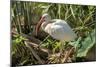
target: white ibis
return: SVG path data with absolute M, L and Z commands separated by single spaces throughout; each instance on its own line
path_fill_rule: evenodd
M 43 14 L 39 22 L 36 27 L 36 36 L 41 26 L 42 28 L 42 29 L 52 37 L 55 39 L 62 41 L 60 42 L 66 42 L 64 41 L 70 42 L 68 41 L 73 41 L 77 36 L 71 28 L 66 21 L 59 19 L 55 19 L 51 20 L 51 17 L 47 14 Z

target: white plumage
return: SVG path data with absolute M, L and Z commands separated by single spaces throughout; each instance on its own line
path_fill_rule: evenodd
M 36 32 L 36 34 L 41 26 L 43 30 L 54 38 L 61 41 L 73 41 L 77 36 L 71 28 L 66 21 L 59 19 L 55 19 L 51 20 L 51 17 L 47 14 L 43 14 L 42 18 L 41 19 L 37 25 Z

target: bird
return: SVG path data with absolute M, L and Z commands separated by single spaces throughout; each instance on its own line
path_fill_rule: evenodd
M 47 13 L 46 13 L 42 15 L 39 21 L 36 26 L 36 35 L 38 35 L 38 31 L 39 31 L 41 27 L 42 29 L 42 30 L 49 34 L 49 35 L 55 39 L 60 41 L 62 45 L 62 47 L 60 51 L 61 52 L 62 52 L 63 46 L 66 41 L 69 42 L 70 41 L 74 41 L 77 37 L 77 36 L 70 26 L 65 20 L 59 19 L 51 19 L 51 16 Z

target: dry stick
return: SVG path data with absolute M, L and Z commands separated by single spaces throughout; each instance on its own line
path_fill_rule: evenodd
M 74 48 L 73 46 L 68 52 L 67 51 L 62 61 L 63 64 L 68 58 L 72 52 Z
M 12 34 L 18 35 L 17 34 L 26 38 L 30 40 L 32 40 L 32 42 L 36 42 L 34 43 L 39 44 L 41 41 L 35 38 L 30 36 L 23 33 L 19 34 L 17 32 L 13 31 L 12 30 Z
M 38 45 L 40 45 L 51 36 L 49 35 Z
M 25 41 L 26 46 L 30 49 L 35 58 L 40 62 L 38 63 L 44 64 L 42 60 L 40 58 L 35 52 L 32 48 L 33 47 L 30 47 Z
M 32 53 L 34 56 L 39 62 L 39 63 L 44 64 L 42 60 L 40 58 L 32 48 L 27 42 L 26 40 L 25 42 L 25 44 L 28 48 L 29 46 L 29 48 L 32 52 Z M 21 33 L 21 34 L 18 35 L 20 35 L 28 39 L 31 39 L 33 41 L 37 41 L 39 43 L 42 41 L 40 41 L 37 39 L 33 37 L 31 37 L 25 34 Z M 13 34 L 17 35 L 18 33 L 13 31 L 12 30 L 12 34 Z M 49 37 L 48 35 L 44 41 Z M 40 45 L 35 45 L 38 46 Z M 42 42 L 42 43 L 43 43 L 44 42 Z

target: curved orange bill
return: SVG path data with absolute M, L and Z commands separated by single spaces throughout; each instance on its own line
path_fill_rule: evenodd
M 43 23 L 43 17 L 42 17 L 36 26 L 36 37 L 37 35 L 42 23 Z

